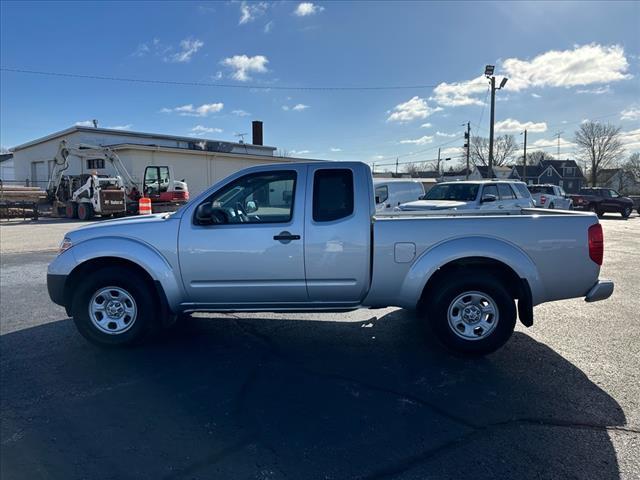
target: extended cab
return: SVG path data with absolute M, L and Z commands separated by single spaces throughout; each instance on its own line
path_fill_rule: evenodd
M 173 214 L 158 214 L 98 223 L 67 233 L 57 258 L 50 264 L 47 277 L 50 296 L 55 303 L 65 306 L 82 335 L 94 342 L 113 346 L 140 341 L 155 326 L 169 325 L 180 314 L 197 311 L 345 311 L 363 307 L 375 308 L 393 306 L 416 310 L 442 342 L 452 350 L 470 354 L 485 354 L 502 346 L 512 334 L 518 314 L 525 326 L 533 323 L 533 305 L 577 296 L 593 302 L 611 296 L 614 283 L 598 279 L 603 253 L 603 234 L 595 214 L 522 209 L 518 214 L 498 212 L 420 213 L 376 217 L 374 188 L 369 166 L 358 162 L 315 162 L 257 166 L 234 174 L 213 186 Z

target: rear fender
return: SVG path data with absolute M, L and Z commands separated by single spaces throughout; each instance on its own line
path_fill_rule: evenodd
M 169 307 L 173 312 L 177 312 L 179 305 L 183 300 L 183 292 L 178 275 L 160 252 L 150 245 L 139 240 L 117 237 L 106 236 L 83 241 L 75 245 L 62 255 L 72 254 L 75 261 L 74 268 L 90 260 L 108 257 L 113 257 L 127 260 L 138 265 L 146 271 L 156 284 L 162 287 Z
M 499 239 L 488 237 L 462 237 L 444 242 L 436 245 L 424 252 L 413 264 L 409 270 L 403 282 L 400 297 L 400 305 L 407 308 L 412 308 L 416 306 L 428 281 L 437 270 L 447 264 L 456 260 L 473 257 L 482 257 L 498 261 L 508 266 L 522 279 L 526 280 L 530 288 L 533 304 L 540 303 L 536 300 L 544 297 L 544 290 L 537 268 L 529 256 L 519 248 L 514 245 Z

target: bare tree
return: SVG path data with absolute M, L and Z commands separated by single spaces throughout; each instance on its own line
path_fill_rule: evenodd
M 513 135 L 505 135 L 494 138 L 494 153 L 493 166 L 503 166 L 508 164 L 516 150 L 516 143 Z M 471 138 L 471 146 L 470 157 L 471 163 L 475 166 L 483 166 L 488 165 L 489 157 L 489 139 L 483 137 L 475 136 Z
M 414 162 L 404 165 L 404 172 L 409 173 L 411 177 L 418 177 L 418 172 L 427 171 L 435 171 L 436 167 L 435 163 L 427 162 Z
M 619 159 L 624 151 L 620 136 L 621 128 L 612 125 L 589 121 L 582 124 L 576 132 L 574 140 L 578 147 L 578 155 L 591 163 L 591 180 L 592 186 L 596 186 L 598 174 L 599 170 L 607 167 Z
M 527 154 L 527 165 L 533 165 L 538 163 L 541 161 L 550 160 L 554 160 L 555 158 L 554 156 L 546 152 L 542 151 L 533 151 Z
M 637 181 L 640 181 L 640 152 L 632 153 L 623 166 L 624 170 L 625 170 L 633 174 Z

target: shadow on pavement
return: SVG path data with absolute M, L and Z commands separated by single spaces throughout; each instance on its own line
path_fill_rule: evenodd
M 361 323 L 222 318 L 195 319 L 148 345 L 126 350 L 103 350 L 84 342 L 68 319 L 0 336 L 2 385 L 1 472 L 2 478 L 281 478 L 304 479 L 377 478 L 618 478 L 618 464 L 607 430 L 624 427 L 626 417 L 617 403 L 562 356 L 520 332 L 500 351 L 484 359 L 461 359 L 450 356 L 433 342 L 422 338 L 418 324 L 408 312 L 399 311 Z

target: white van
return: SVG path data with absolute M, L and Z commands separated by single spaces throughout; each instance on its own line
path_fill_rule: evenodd
M 375 190 L 376 204 L 376 212 L 394 211 L 393 209 L 403 203 L 419 200 L 425 193 L 424 186 L 419 180 L 407 179 L 381 178 L 374 178 L 373 181 Z

